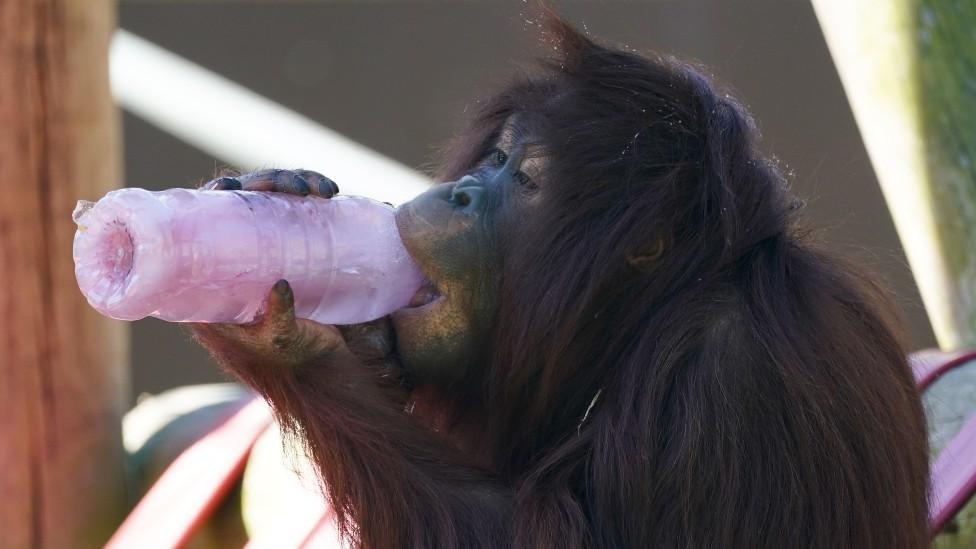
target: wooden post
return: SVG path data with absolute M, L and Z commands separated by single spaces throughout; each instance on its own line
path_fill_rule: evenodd
M 4 547 L 95 547 L 107 538 L 124 513 L 123 456 L 120 421 L 127 379 L 127 335 L 121 323 L 105 320 L 92 311 L 79 292 L 73 275 L 71 211 L 77 198 L 94 199 L 120 183 L 119 120 L 108 87 L 107 47 L 115 22 L 114 2 L 107 0 L 1 0 L 0 5 L 0 338 L 0 544 Z

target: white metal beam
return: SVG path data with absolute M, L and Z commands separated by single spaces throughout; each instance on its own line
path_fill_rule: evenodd
M 247 170 L 262 167 L 300 168 L 315 170 L 335 180 L 344 194 L 361 195 L 396 204 L 404 202 L 426 189 L 430 182 L 426 177 L 401 164 L 343 136 L 236 83 L 124 30 L 117 30 L 110 51 L 110 69 L 112 93 L 120 106 L 170 134 L 236 167 Z

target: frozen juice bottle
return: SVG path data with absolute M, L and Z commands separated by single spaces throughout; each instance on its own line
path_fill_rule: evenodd
M 396 227 L 393 207 L 364 197 L 340 196 L 329 199 L 260 192 L 174 189 L 158 192 L 132 188 L 112 191 L 96 203 L 80 201 L 73 215 L 77 226 L 73 250 L 77 283 L 91 305 L 104 315 L 123 320 L 135 320 L 150 316 L 173 322 L 207 322 L 246 323 L 255 319 L 275 281 L 286 278 L 294 289 L 296 316 L 330 324 L 352 324 L 376 319 L 408 304 L 424 279 L 403 246 Z

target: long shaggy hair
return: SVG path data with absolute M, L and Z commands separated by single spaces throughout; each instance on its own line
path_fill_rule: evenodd
M 757 149 L 757 129 L 743 108 L 689 64 L 663 56 L 644 57 L 596 44 L 551 15 L 546 30 L 561 56 L 543 62 L 540 73 L 522 77 L 482 106 L 467 131 L 449 148 L 441 179 L 450 181 L 479 159 L 502 123 L 515 113 L 529 114 L 541 132 L 547 155 L 543 205 L 504 246 L 506 261 L 491 366 L 468 384 L 484 387 L 482 403 L 457 403 L 460 416 L 470 409 L 486 410 L 489 429 L 478 440 L 479 453 L 516 488 L 513 534 L 518 547 L 921 547 L 927 543 L 926 508 L 928 459 L 922 409 L 895 323 L 898 314 L 878 284 L 822 247 L 801 226 L 795 201 L 775 163 Z
M 199 336 L 226 366 L 270 399 L 284 427 L 299 434 L 317 465 L 345 536 L 365 547 L 604 547 L 703 548 L 707 547 L 914 548 L 926 546 L 927 449 L 922 409 L 893 320 L 897 315 L 879 286 L 820 246 L 799 226 L 798 208 L 776 166 L 757 149 L 755 127 L 743 108 L 688 64 L 666 57 L 645 57 L 598 45 L 550 14 L 547 37 L 560 53 L 484 102 L 468 128 L 448 150 L 440 179 L 452 181 L 482 159 L 504 122 L 514 115 L 530 118 L 547 155 L 540 202 L 503 241 L 501 296 L 490 345 L 480 351 L 486 365 L 452 388 L 456 397 L 426 403 L 454 416 L 449 428 L 434 433 L 403 412 L 404 396 L 395 383 L 378 387 L 376 371 L 359 364 L 333 364 L 291 369 L 269 368 L 270 357 L 224 347 L 204 330 Z

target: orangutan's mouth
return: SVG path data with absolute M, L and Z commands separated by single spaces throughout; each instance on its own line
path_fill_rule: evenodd
M 415 294 L 411 299 L 408 305 L 408 308 L 418 308 L 432 303 L 442 296 L 440 293 L 431 281 L 427 280 Z

